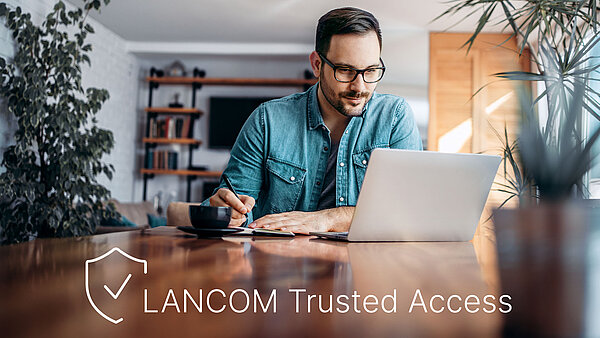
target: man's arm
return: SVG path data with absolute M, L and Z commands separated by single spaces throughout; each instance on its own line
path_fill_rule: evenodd
M 227 189 L 225 183 L 222 181 L 216 193 L 203 203 L 213 206 L 228 206 L 232 207 L 232 218 L 229 226 L 238 226 L 242 224 L 246 218 L 244 214 L 249 213 L 255 205 L 255 201 L 258 197 L 263 183 L 263 176 L 265 133 L 264 118 L 264 105 L 260 105 L 250 116 L 242 128 L 231 151 L 231 156 L 227 166 L 224 172 L 230 179 L 234 187 L 239 194 L 241 201 L 235 197 L 231 191 Z
M 340 207 L 311 212 L 306 212 L 296 211 L 267 215 L 255 221 L 248 226 L 252 228 L 258 228 L 275 229 L 297 233 L 306 234 L 310 232 L 326 232 L 330 231 L 343 232 L 348 231 L 351 222 L 355 207 Z

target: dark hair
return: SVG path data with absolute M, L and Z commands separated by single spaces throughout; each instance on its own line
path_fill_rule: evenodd
M 329 49 L 332 36 L 339 34 L 365 34 L 371 31 L 375 32 L 379 41 L 379 45 L 381 50 L 382 42 L 381 32 L 378 20 L 370 13 L 364 10 L 352 7 L 345 7 L 343 8 L 333 9 L 321 17 L 318 22 L 316 34 L 315 50 L 321 54 L 326 55 Z

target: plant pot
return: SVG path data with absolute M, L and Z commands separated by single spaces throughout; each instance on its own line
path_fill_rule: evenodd
M 564 203 L 542 205 L 523 209 L 503 209 L 495 211 L 494 220 L 497 242 L 498 262 L 502 293 L 511 296 L 512 311 L 505 315 L 504 336 L 582 336 L 584 331 L 585 310 L 584 303 L 586 280 L 587 253 L 590 225 L 594 219 L 598 221 L 595 210 L 585 206 Z

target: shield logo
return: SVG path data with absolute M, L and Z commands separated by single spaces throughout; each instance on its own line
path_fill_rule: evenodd
M 105 319 L 114 324 L 117 324 L 123 321 L 123 318 L 114 319 L 102 312 L 95 303 L 90 294 L 89 271 L 90 264 L 97 262 L 107 257 L 116 252 L 120 254 L 124 257 L 134 262 L 143 264 L 143 273 L 147 275 L 147 261 L 142 259 L 137 258 L 130 255 L 119 248 L 118 247 L 114 247 L 102 255 L 95 258 L 86 260 L 85 265 L 85 282 L 86 294 L 89 301 L 95 311 L 99 314 Z M 104 285 L 105 290 L 115 299 L 117 298 L 131 277 L 133 275 L 129 274 L 116 293 L 109 289 L 107 285 Z

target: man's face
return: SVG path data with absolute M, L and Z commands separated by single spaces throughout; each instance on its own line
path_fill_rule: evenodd
M 322 61 L 319 79 L 321 89 L 326 100 L 339 112 L 344 115 L 349 117 L 362 115 L 363 108 L 370 99 L 378 83 L 365 83 L 361 75 L 358 75 L 351 83 L 343 83 L 336 80 L 334 76 L 334 71 L 331 66 Z M 329 51 L 324 56 L 336 66 L 347 66 L 358 69 L 362 69 L 381 66 L 380 61 L 380 48 L 378 39 L 376 33 L 372 31 L 364 35 L 352 34 L 336 35 L 332 36 Z

